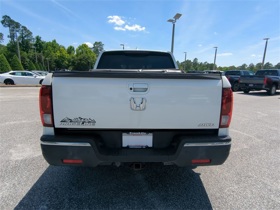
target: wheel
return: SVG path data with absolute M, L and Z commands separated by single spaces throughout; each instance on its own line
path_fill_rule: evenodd
M 232 87 L 232 91 L 235 92 L 239 90 L 239 83 L 237 82 L 235 82 Z
M 246 95 L 247 94 L 251 91 L 247 89 L 243 91 Z
M 267 91 L 269 95 L 274 95 L 276 92 L 276 85 L 272 85 L 272 87 Z
M 14 81 L 11 79 L 7 79 L 4 81 L 5 85 L 14 85 Z
M 39 84 L 42 84 L 43 80 L 40 80 Z

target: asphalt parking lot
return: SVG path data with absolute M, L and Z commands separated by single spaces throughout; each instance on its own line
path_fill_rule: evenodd
M 230 133 L 233 140 L 231 152 L 227 161 L 222 166 L 202 167 L 194 169 L 181 168 L 170 166 L 149 166 L 143 170 L 137 171 L 124 167 L 104 167 L 90 168 L 56 167 L 50 166 L 46 163 L 41 154 L 39 139 L 42 131 L 39 115 L 38 100 L 39 87 L 0 87 L 0 192 L 0 210 L 13 209 L 280 209 L 280 92 L 273 96 L 269 96 L 264 92 L 251 92 L 248 96 L 240 92 L 234 92 L 234 110 Z

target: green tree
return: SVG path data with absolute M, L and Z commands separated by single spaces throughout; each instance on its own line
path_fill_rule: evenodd
M 186 71 L 193 70 L 193 65 L 191 60 L 186 60 L 186 61 L 185 65 L 186 63 L 185 67 Z
M 43 46 L 43 52 L 45 60 L 45 64 L 48 69 L 48 66 L 50 70 L 54 70 L 57 69 L 56 64 L 58 53 L 56 52 L 59 52 L 61 46 L 55 41 L 57 40 L 54 40 L 50 42 L 45 42 Z
M 33 39 L 35 40 L 33 45 L 35 48 L 37 53 L 42 53 L 43 51 L 45 42 L 43 41 L 42 40 L 40 36 L 37 36 Z
M 76 50 L 76 54 L 74 60 L 74 67 L 72 67 L 76 70 L 83 71 L 87 71 L 92 68 L 96 60 L 96 56 L 94 52 L 85 44 L 81 44 Z
M 39 63 L 34 63 L 34 65 L 36 69 L 34 70 L 41 70 L 40 67 Z
M 7 52 L 7 47 L 4 45 L 0 44 L 0 54 L 2 54 L 6 55 L 8 51 Z
M 24 69 L 17 56 L 15 55 L 14 55 L 10 63 L 11 68 L 14 70 L 24 70 Z
M 3 33 L 0 32 L 0 42 L 1 44 L 4 40 L 4 36 Z
M 11 68 L 8 61 L 7 60 L 4 54 L 0 54 L 0 72 L 6 72 L 11 70 Z
M 266 63 L 265 63 L 263 68 L 266 69 L 273 69 L 273 65 L 269 62 L 268 62 Z
M 68 60 L 69 56 L 65 48 L 61 46 L 57 52 L 55 54 L 55 62 L 56 68 L 61 69 L 67 69 L 68 67 Z
M 31 70 L 37 70 L 37 69 L 33 62 L 31 61 L 30 60 L 28 67 L 29 72 Z
M 246 70 L 248 66 L 246 65 L 248 64 L 244 64 L 240 66 L 237 68 L 240 70 Z
M 21 63 L 24 69 L 28 69 L 30 59 L 29 58 L 28 54 L 25 52 L 21 52 Z
M 199 62 L 198 64 L 198 60 L 196 57 L 193 61 L 192 65 L 194 70 L 198 70 Z
M 260 70 L 262 67 L 262 63 L 257 63 L 255 66 L 255 71 L 258 70 Z
M 275 65 L 275 69 L 280 69 L 280 62 Z
M 252 63 L 250 64 L 249 65 L 247 69 L 253 71 L 254 71 L 255 67 L 256 66 Z
M 75 55 L 75 48 L 73 46 L 69 46 L 67 49 L 68 56 L 69 55 Z
M 96 58 L 100 53 L 101 52 L 104 50 L 104 44 L 100 41 L 98 42 L 94 42 L 93 47 L 93 52 L 96 54 Z
M 74 61 L 75 55 L 75 48 L 73 46 L 69 46 L 67 49 L 68 59 L 68 69 L 72 70 L 74 68 L 75 64 L 75 59 Z
M 34 47 L 32 42 L 33 40 L 32 32 L 26 27 L 25 26 L 21 26 L 19 30 L 19 37 L 20 49 L 23 51 L 27 52 Z
M 20 30 L 21 24 L 17 22 L 10 18 L 10 17 L 6 15 L 5 14 L 2 18 L 1 22 L 3 26 L 4 27 L 9 28 L 9 34 L 8 36 L 13 43 L 15 42 L 18 36 L 19 35 L 17 35 Z

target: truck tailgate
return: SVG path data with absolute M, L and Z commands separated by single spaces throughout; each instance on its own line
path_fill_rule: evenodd
M 264 76 L 260 75 L 261 76 L 255 75 L 249 75 L 251 76 L 247 75 L 249 76 L 240 76 L 239 83 L 243 83 L 254 84 L 263 84 L 264 78 Z
M 91 129 L 214 129 L 219 127 L 220 113 L 221 105 L 222 83 L 222 79 L 181 79 L 171 78 L 167 79 L 155 78 L 122 78 L 80 77 L 54 76 L 52 81 L 54 122 L 56 128 Z

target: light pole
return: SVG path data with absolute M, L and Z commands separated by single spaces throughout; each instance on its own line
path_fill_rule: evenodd
M 184 70 L 185 72 L 186 62 L 187 52 L 184 52 L 185 56 L 184 65 Z
M 216 62 L 217 48 L 219 47 L 215 47 L 214 46 L 215 50 L 214 63 L 213 70 L 215 70 L 216 66 Z
M 172 18 L 174 19 L 170 19 L 166 21 L 173 23 L 171 24 L 173 24 L 172 31 L 172 38 L 171 47 L 171 51 L 173 54 L 174 44 L 174 40 L 175 28 L 175 24 L 178 19 L 183 15 L 179 13 L 178 13 Z
M 265 38 L 262 40 L 266 40 L 264 52 L 263 57 L 261 69 L 263 69 L 264 64 L 265 60 L 266 53 L 267 47 L 268 42 L 269 38 Z
M 124 44 L 120 44 L 120 46 L 122 46 L 123 51 L 124 49 Z

